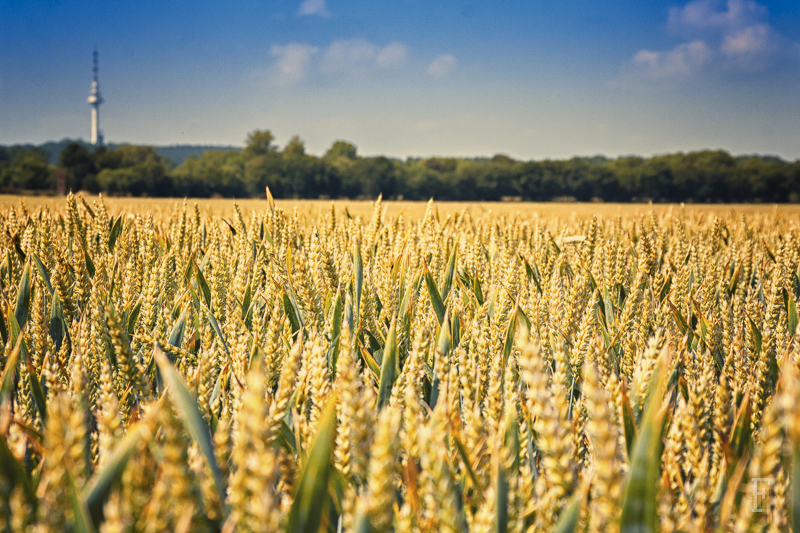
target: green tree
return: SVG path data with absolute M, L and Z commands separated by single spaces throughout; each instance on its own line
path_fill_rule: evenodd
M 98 187 L 96 180 L 97 169 L 94 156 L 87 148 L 78 143 L 69 143 L 60 153 L 58 159 L 58 166 L 64 169 L 67 188 L 74 191 L 78 191 L 83 189 L 94 190 Z
M 288 142 L 282 153 L 284 159 L 295 158 L 300 158 L 306 155 L 305 152 L 305 145 L 298 135 L 294 135 Z
M 402 193 L 405 199 L 422 200 L 432 198 L 445 198 L 449 196 L 449 185 L 440 173 L 428 164 L 429 160 L 410 159 L 406 161 L 404 167 L 406 179 L 404 181 Z
M 97 176 L 99 187 L 104 191 L 115 194 L 128 194 L 136 196 L 172 196 L 174 193 L 172 185 L 172 181 L 166 173 L 164 167 L 151 162 L 128 167 L 124 167 L 116 169 L 103 169 Z
M 172 165 L 170 161 L 157 153 L 152 146 L 143 146 L 123 145 L 116 149 L 102 152 L 97 154 L 97 165 L 100 170 L 97 176 L 98 185 L 101 190 L 117 194 L 147 195 L 154 196 L 168 196 L 175 193 L 169 171 Z
M 261 155 L 266 155 L 277 150 L 277 146 L 273 143 L 275 139 L 270 130 L 254 130 L 248 134 L 246 142 L 246 147 L 244 151 L 244 155 L 246 159 Z
M 356 146 L 346 141 L 339 140 L 334 142 L 324 155 L 323 159 L 334 164 L 341 159 L 348 160 L 355 160 L 357 157 L 357 150 Z
M 244 163 L 244 180 L 248 193 L 252 196 L 265 196 L 266 187 L 269 187 L 272 194 L 276 197 L 284 197 L 290 195 L 290 185 L 285 178 L 283 174 L 283 164 L 281 155 L 276 152 L 269 152 L 271 153 L 256 156 L 249 159 Z
M 204 153 L 199 156 L 192 156 L 188 158 L 178 167 L 173 170 L 171 174 L 175 182 L 175 187 L 180 194 L 191 196 L 209 196 L 215 194 L 230 196 L 245 197 L 248 193 L 244 178 L 245 158 L 242 153 L 234 150 L 221 151 L 213 150 Z
M 344 193 L 351 197 L 365 196 L 373 198 L 382 193 L 386 199 L 401 193 L 401 184 L 405 182 L 401 163 L 383 156 L 362 158 L 353 161 L 352 171 L 344 183 Z
M 4 146 L 0 146 L 0 174 L 1 176 L 3 171 L 11 162 L 11 155 L 9 150 Z
M 46 155 L 37 149 L 12 148 L 10 152 L 12 156 L 10 162 L 3 171 L 2 180 L 2 185 L 24 190 L 41 190 L 54 188 L 54 174 L 47 160 Z
M 455 170 L 444 174 L 444 178 L 451 186 L 449 187 L 459 200 L 488 200 L 495 201 L 500 200 L 502 196 L 514 196 L 517 189 L 512 186 L 510 182 L 512 174 L 513 162 L 505 156 L 497 156 L 488 161 L 474 161 L 462 160 L 455 164 Z

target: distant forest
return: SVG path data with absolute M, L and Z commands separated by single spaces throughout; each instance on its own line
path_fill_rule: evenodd
M 493 201 L 514 199 L 533 201 L 570 200 L 582 201 L 729 202 L 800 202 L 800 160 L 790 162 L 774 156 L 734 156 L 722 150 L 667 154 L 650 157 L 577 157 L 567 160 L 519 161 L 501 154 L 490 158 L 455 158 L 439 157 L 398 159 L 360 156 L 354 144 L 336 140 L 321 158 L 307 153 L 303 141 L 295 135 L 281 150 L 269 130 L 255 130 L 248 135 L 245 149 L 193 146 L 160 147 L 125 145 L 111 145 L 95 149 L 85 143 L 65 141 L 38 146 L 0 146 L 0 188 L 4 192 L 54 192 L 59 180 L 71 191 L 103 192 L 112 195 L 200 197 L 263 197 L 268 186 L 275 198 L 373 198 L 380 194 L 389 199 L 425 200 L 432 197 L 438 200 Z

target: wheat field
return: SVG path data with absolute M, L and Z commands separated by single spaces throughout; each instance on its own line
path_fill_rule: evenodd
M 64 199 L 0 198 L 0 332 L 4 345 L 0 368 L 0 531 L 151 532 L 225 531 L 355 532 L 750 532 L 800 530 L 800 340 L 795 336 L 800 285 L 800 208 L 787 207 L 512 204 L 466 204 L 347 202 L 130 200 L 74 197 Z

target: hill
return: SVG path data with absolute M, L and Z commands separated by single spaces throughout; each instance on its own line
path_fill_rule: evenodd
M 235 146 L 213 145 L 168 145 L 164 146 L 153 146 L 158 154 L 170 159 L 178 167 L 184 160 L 191 156 L 198 156 L 208 151 L 215 150 L 241 150 L 243 147 Z M 95 147 L 89 143 L 81 139 L 70 139 L 66 138 L 59 141 L 51 141 L 38 145 L 26 144 L 25 147 L 36 147 L 45 152 L 49 163 L 53 165 L 57 165 L 59 155 L 64 148 L 71 143 L 78 143 L 93 151 Z M 130 143 L 108 143 L 104 145 L 107 149 L 112 150 Z

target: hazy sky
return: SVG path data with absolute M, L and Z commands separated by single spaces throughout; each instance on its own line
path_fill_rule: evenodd
M 92 48 L 97 45 L 100 53 L 101 127 L 107 141 L 158 144 L 243 144 L 249 130 L 271 128 L 280 145 L 299 133 L 310 153 L 321 154 L 338 138 L 354 143 L 361 154 L 477 156 L 504 153 L 521 159 L 562 158 L 577 155 L 643 155 L 717 147 L 733 152 L 775 154 L 791 160 L 800 158 L 800 5 L 799 1 L 695 0 L 687 3 L 659 1 L 539 1 L 403 0 L 119 1 L 0 1 L 0 144 L 89 137 L 89 106 Z

